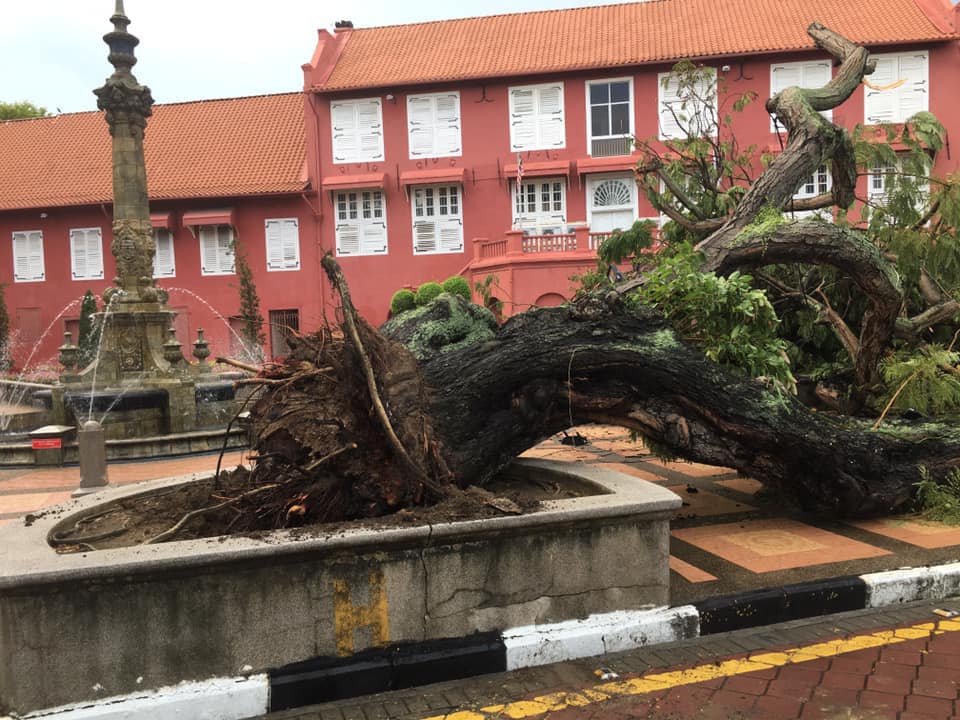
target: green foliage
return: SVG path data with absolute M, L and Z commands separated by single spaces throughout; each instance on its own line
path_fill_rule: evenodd
M 101 331 L 101 324 L 96 316 L 99 310 L 97 300 L 91 291 L 87 289 L 81 301 L 77 345 L 79 349 L 78 358 L 79 367 L 85 367 L 95 360 L 99 346 Z
M 48 115 L 47 110 L 42 107 L 36 106 L 29 102 L 24 101 L 10 103 L 0 102 L 0 121 L 31 118 L 38 117 L 43 117 Z
M 417 306 L 422 307 L 427 305 L 443 292 L 442 286 L 438 283 L 433 281 L 429 281 L 420 285 L 416 292 L 415 298 Z
M 916 490 L 916 508 L 924 518 L 953 525 L 960 525 L 960 470 L 955 469 L 950 472 L 940 484 L 931 478 L 925 468 L 921 468 L 921 480 L 915 484 Z
M 425 359 L 434 355 L 458 349 L 493 338 L 497 327 L 496 317 L 487 309 L 464 300 L 461 296 L 442 292 L 428 304 L 394 317 L 387 321 L 382 329 L 385 334 L 400 341 L 419 359 Z
M 598 249 L 598 256 L 602 263 L 607 266 L 620 263 L 627 257 L 633 257 L 635 261 L 642 251 L 651 248 L 653 241 L 653 232 L 656 227 L 654 222 L 647 220 L 636 220 L 628 230 L 615 230 L 602 241 Z
M 472 293 L 468 282 L 463 276 L 455 275 L 445 280 L 442 284 L 442 288 L 443 292 L 461 296 L 469 302 L 472 302 Z
M 394 293 L 391 299 L 390 306 L 391 315 L 395 316 L 407 311 L 415 308 L 417 304 L 414 292 L 410 289 L 402 288 Z
M 790 221 L 780 209 L 768 206 L 760 210 L 750 223 L 740 233 L 739 238 L 744 239 L 759 237 L 766 235 L 774 231 L 780 226 Z
M 702 349 L 709 358 L 722 365 L 746 375 L 771 381 L 778 387 L 795 392 L 795 382 L 785 350 L 787 345 L 776 334 L 779 323 L 776 313 L 763 291 L 752 287 L 752 277 L 735 272 L 727 277 L 719 277 L 714 273 L 700 273 L 701 256 L 689 245 L 683 245 L 672 254 L 663 253 L 636 296 L 639 301 L 656 308 L 666 316 L 679 336 Z
M 239 316 L 242 322 L 240 334 L 250 361 L 262 361 L 266 339 L 264 328 L 264 320 L 260 310 L 260 302 L 251 269 L 245 255 L 235 247 L 235 268 L 238 278 L 240 303 Z
M 913 408 L 924 413 L 941 413 L 960 409 L 960 378 L 954 371 L 954 367 L 960 360 L 960 353 L 950 351 L 937 344 L 921 345 L 914 350 L 900 350 L 881 364 L 881 371 L 888 390 L 886 401 L 892 401 L 892 408 L 902 409 Z

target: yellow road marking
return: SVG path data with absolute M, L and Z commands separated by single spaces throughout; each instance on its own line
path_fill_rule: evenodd
M 960 630 L 960 620 L 942 620 L 935 623 L 924 623 L 908 627 L 817 643 L 788 650 L 756 653 L 744 658 L 706 664 L 683 670 L 648 674 L 638 678 L 605 683 L 573 692 L 556 692 L 528 699 L 484 707 L 477 710 L 463 710 L 444 715 L 428 717 L 423 720 L 490 720 L 507 718 L 521 720 L 567 709 L 600 703 L 615 697 L 633 696 L 776 667 L 844 654 Z

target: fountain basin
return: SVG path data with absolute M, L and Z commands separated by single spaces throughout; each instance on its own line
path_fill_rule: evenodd
M 374 529 L 276 531 L 253 537 L 221 537 L 58 556 L 47 538 L 112 500 L 144 493 L 155 493 L 195 478 L 183 477 L 112 489 L 50 509 L 25 528 L 21 522 L 0 528 L 0 544 L 10 559 L 0 571 L 0 710 L 24 714 L 58 706 L 129 696 L 185 683 L 257 678 L 284 666 L 316 658 L 343 658 L 373 648 L 583 619 L 593 615 L 666 606 L 668 599 L 669 516 L 682 504 L 680 498 L 661 487 L 622 474 L 579 464 L 521 459 L 510 470 L 549 481 L 571 476 L 594 487 L 598 494 L 548 502 L 536 513 L 433 525 Z M 218 717 L 246 717 L 221 710 Z

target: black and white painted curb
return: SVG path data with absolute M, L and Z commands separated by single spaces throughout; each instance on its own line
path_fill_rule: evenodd
M 320 658 L 273 670 L 269 673 L 214 679 L 72 706 L 31 713 L 23 718 L 53 717 L 59 720 L 162 720 L 173 717 L 212 718 L 219 720 L 240 720 L 268 712 L 385 691 L 624 651 L 683 639 L 858 609 L 888 607 L 918 600 L 936 600 L 960 595 L 960 561 L 946 565 L 903 569 L 796 584 L 704 600 L 690 605 L 608 613 L 556 624 L 521 627 L 460 638 L 379 649 L 346 658 Z

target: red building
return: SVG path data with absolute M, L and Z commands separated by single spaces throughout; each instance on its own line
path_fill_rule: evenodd
M 957 8 L 948 0 L 877 0 L 868 7 L 834 0 L 660 0 L 639 3 L 362 29 L 321 30 L 313 57 L 304 67 L 304 93 L 156 106 L 144 139 L 151 207 L 156 228 L 158 285 L 169 289 L 180 341 L 187 347 L 202 326 L 215 354 L 239 352 L 230 327 L 240 307 L 231 250 L 234 241 L 253 271 L 264 315 L 272 323 L 267 353 L 280 353 L 283 327 L 317 328 L 331 297 L 318 261 L 323 251 L 336 252 L 360 309 L 374 324 L 384 320 L 394 290 L 462 273 L 473 283 L 493 278 L 492 292 L 511 314 L 532 304 L 555 305 L 572 294 L 571 275 L 593 266 L 596 243 L 608 231 L 657 214 L 639 194 L 631 174 L 638 157 L 629 138 L 663 138 L 677 132 L 670 109 L 680 101 L 675 85 L 661 83 L 676 61 L 689 58 L 723 80 L 716 108 L 701 109 L 707 119 L 745 91 L 761 97 L 734 120 L 740 142 L 776 152 L 781 142 L 761 100 L 789 84 L 820 85 L 833 73 L 831 61 L 816 49 L 804 29 L 815 19 L 870 49 L 878 59 L 877 73 L 832 115 L 841 126 L 900 122 L 919 109 L 935 112 L 953 139 L 960 137 L 960 50 Z M 53 360 L 64 330 L 76 328 L 80 298 L 88 288 L 99 295 L 115 274 L 110 248 L 111 204 L 110 146 L 106 123 L 99 112 L 0 123 L 0 239 L 0 280 L 18 340 L 13 354 L 21 365 L 39 341 L 31 363 Z M 830 186 L 825 169 L 799 190 L 801 195 L 816 195 Z M 862 177 L 859 195 L 883 191 L 883 174 Z M 948 149 L 937 157 L 939 174 L 957 170 L 957 153 Z
M 144 138 L 151 211 L 156 243 L 155 274 L 159 286 L 169 291 L 169 307 L 177 312 L 175 329 L 186 354 L 201 327 L 214 353 L 243 354 L 236 332 L 239 295 L 233 251 L 242 253 L 252 270 L 265 319 L 271 321 L 267 352 L 278 346 L 285 327 L 317 327 L 324 307 L 318 280 L 320 243 L 317 200 L 306 175 L 302 95 L 289 94 L 155 106 Z M 53 359 L 67 329 L 76 341 L 81 296 L 89 289 L 99 296 L 116 275 L 111 250 L 112 196 L 109 131 L 101 112 L 90 112 L 0 123 L 0 239 L 0 276 L 14 332 L 12 355 L 18 367 L 49 364 L 57 371 Z
M 400 287 L 461 272 L 476 282 L 494 275 L 494 291 L 510 313 L 532 304 L 556 304 L 571 294 L 570 275 L 592 265 L 593 249 L 605 232 L 657 214 L 638 193 L 631 172 L 638 158 L 629 139 L 674 137 L 678 128 L 669 108 L 681 100 L 675 86 L 661 83 L 676 61 L 688 58 L 723 78 L 717 104 L 724 109 L 732 98 L 751 91 L 762 98 L 735 118 L 734 130 L 742 145 L 756 143 L 760 150 L 778 151 L 780 143 L 762 100 L 788 85 L 821 86 L 833 73 L 829 56 L 817 50 L 805 30 L 814 19 L 869 48 L 879 60 L 870 84 L 833 113 L 834 121 L 845 126 L 900 122 L 918 110 L 934 111 L 955 138 L 960 130 L 958 16 L 949 0 L 879 0 L 865 6 L 833 0 L 663 0 L 651 2 L 361 29 L 342 22 L 332 34 L 322 29 L 312 61 L 304 66 L 307 113 L 307 153 L 311 177 L 321 178 L 324 246 L 335 247 L 362 312 L 375 321 L 384 319 L 391 293 Z M 818 194 L 830 185 L 826 170 L 801 189 L 800 194 Z M 861 194 L 882 189 L 883 176 L 861 179 Z M 956 170 L 957 157 L 942 152 L 938 172 Z M 521 191 L 517 193 L 518 163 L 522 163 Z

